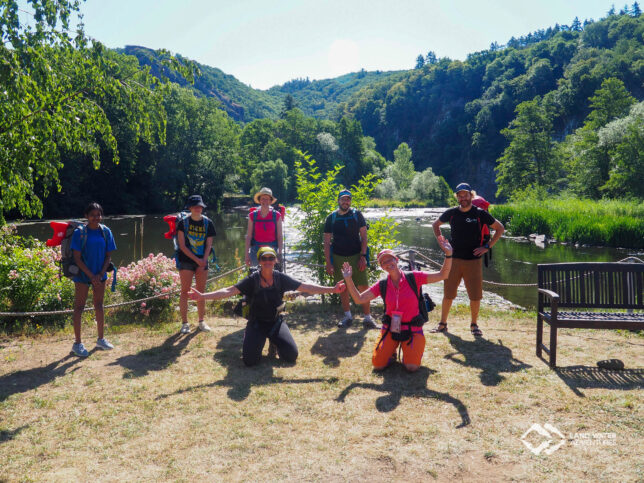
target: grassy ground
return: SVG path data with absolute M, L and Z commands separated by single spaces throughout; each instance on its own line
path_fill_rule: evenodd
M 428 334 L 422 369 L 409 375 L 397 364 L 378 374 L 371 370 L 371 353 L 378 333 L 357 327 L 338 331 L 327 307 L 294 303 L 287 318 L 301 353 L 294 367 L 266 357 L 258 367 L 244 368 L 240 356 L 244 324 L 241 319 L 211 318 L 212 333 L 177 334 L 178 324 L 145 329 L 125 326 L 108 328 L 108 337 L 117 346 L 112 352 L 94 352 L 84 361 L 68 355 L 72 338 L 68 331 L 34 338 L 0 339 L 0 480 L 16 481 L 125 480 L 262 480 L 367 481 L 528 480 L 642 481 L 644 475 L 642 390 L 644 386 L 644 339 L 612 331 L 560 330 L 559 370 L 553 371 L 534 354 L 535 319 L 532 314 L 487 310 L 481 318 L 484 339 L 476 340 L 469 334 L 466 309 L 460 307 L 450 322 L 450 335 Z M 554 425 L 565 437 L 565 444 L 553 453 L 533 455 L 520 439 L 533 423 Z M 619 358 L 627 365 L 624 371 L 598 370 L 597 359 Z M 533 431 L 525 439 L 535 447 L 546 439 Z M 607 445 L 593 438 L 592 433 L 610 433 Z M 93 340 L 92 327 L 85 326 L 85 341 Z M 436 323 L 437 311 L 431 314 L 430 326 Z M 553 435 L 553 445 L 561 440 Z

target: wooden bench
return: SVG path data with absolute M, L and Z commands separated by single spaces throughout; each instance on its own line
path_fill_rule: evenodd
M 559 263 L 538 265 L 538 292 L 536 354 L 540 358 L 543 350 L 549 355 L 549 364 L 551 368 L 556 367 L 557 329 L 563 328 L 618 329 L 644 330 L 644 279 L 644 264 L 618 263 Z M 543 344 L 543 321 L 550 325 L 550 348 Z M 561 308 L 574 310 L 569 312 L 559 312 Z M 593 309 L 593 311 L 576 311 L 580 309 Z M 627 309 L 628 313 L 617 309 Z

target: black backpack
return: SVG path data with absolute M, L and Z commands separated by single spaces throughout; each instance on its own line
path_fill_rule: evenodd
M 422 285 L 420 289 L 417 286 L 413 272 L 409 271 L 404 271 L 403 274 L 412 289 L 417 296 L 418 299 L 419 313 L 422 319 L 422 325 L 429 320 L 428 313 L 434 309 L 436 305 L 428 294 L 422 292 Z M 386 314 L 386 301 L 387 279 L 379 280 L 379 284 L 382 300 L 383 298 L 384 310 Z

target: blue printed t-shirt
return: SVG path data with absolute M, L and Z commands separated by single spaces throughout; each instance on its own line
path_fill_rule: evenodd
M 76 228 L 72 236 L 71 246 L 72 250 L 80 251 L 82 256 L 82 260 L 93 274 L 99 274 L 105 261 L 106 253 L 116 250 L 115 242 L 111 230 L 105 226 L 105 239 L 101 228 L 95 229 L 90 229 L 86 225 L 87 237 L 84 249 L 82 249 L 81 242 L 81 233 L 82 227 Z M 73 278 L 73 282 L 90 283 L 90 281 L 84 272 L 80 272 L 77 276 Z M 103 274 L 103 280 L 107 279 L 107 274 Z
M 194 254 L 198 257 L 203 257 L 207 238 L 216 236 L 214 224 L 211 220 L 208 220 L 207 227 L 207 233 L 205 226 L 205 217 L 204 215 L 200 221 L 195 221 L 189 216 L 180 220 L 177 224 L 177 232 L 181 232 L 185 234 L 184 239 L 186 247 Z M 194 262 L 190 258 L 181 251 L 178 254 L 180 262 Z M 188 230 L 184 231 L 184 220 L 188 219 Z

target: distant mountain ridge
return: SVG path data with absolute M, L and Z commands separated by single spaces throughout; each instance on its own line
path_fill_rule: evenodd
M 217 68 L 195 62 L 201 71 L 201 75 L 195 79 L 195 83 L 191 86 L 181 77 L 161 67 L 155 51 L 146 47 L 129 45 L 116 51 L 135 56 L 141 65 L 150 66 L 152 74 L 158 76 L 165 75 L 174 82 L 193 89 L 197 95 L 217 98 L 222 104 L 223 109 L 236 121 L 249 122 L 255 119 L 268 118 L 279 118 L 286 96 L 290 94 L 293 98 L 297 107 L 306 115 L 318 118 L 336 118 L 340 104 L 348 101 L 352 95 L 374 83 L 399 77 L 406 71 L 372 72 L 363 70 L 335 78 L 321 80 L 295 79 L 267 90 L 255 89 Z

